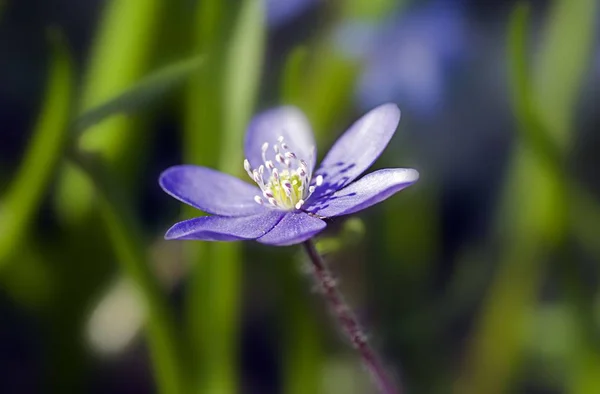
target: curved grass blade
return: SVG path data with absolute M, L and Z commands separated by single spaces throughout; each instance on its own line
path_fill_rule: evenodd
M 124 92 L 105 102 L 84 112 L 75 119 L 74 128 L 78 131 L 82 131 L 116 114 L 129 114 L 144 108 L 150 104 L 156 101 L 181 84 L 195 72 L 198 71 L 203 62 L 202 57 L 198 56 L 193 58 L 184 60 L 168 66 L 151 74 Z
M 515 9 L 510 21 L 508 32 L 508 65 L 511 90 L 511 102 L 513 106 L 513 110 L 521 126 L 517 130 L 522 133 L 522 140 L 530 145 L 533 150 L 547 165 L 560 166 L 563 162 L 562 153 L 558 144 L 551 137 L 541 125 L 534 109 L 534 100 L 532 88 L 530 81 L 530 69 L 527 59 L 528 48 L 527 42 L 530 8 L 526 3 L 520 3 Z
M 30 143 L 22 163 L 0 206 L 0 269 L 7 264 L 26 236 L 28 228 L 48 188 L 59 163 L 67 141 L 68 127 L 72 102 L 73 78 L 73 70 L 71 58 L 62 36 L 56 31 L 50 31 L 50 40 L 52 51 L 52 57 L 43 107 Z
M 595 37 L 595 25 L 598 13 L 599 2 L 595 0 L 557 0 L 553 3 L 540 52 L 539 61 L 534 74 L 534 89 L 536 109 L 540 120 L 555 142 L 565 149 L 572 138 L 572 130 L 574 110 L 578 99 L 584 75 L 593 51 L 593 41 Z
M 82 168 L 94 186 L 99 199 L 99 205 L 100 213 L 105 225 L 122 269 L 131 279 L 139 292 L 147 314 L 146 330 L 154 369 L 154 375 L 158 388 L 158 392 L 162 394 L 184 394 L 183 372 L 179 348 L 177 342 L 175 323 L 166 299 L 157 280 L 153 274 L 147 256 L 140 229 L 128 206 L 126 198 L 121 192 L 122 190 L 104 169 L 100 162 L 91 156 L 80 155 L 73 157 L 76 164 Z

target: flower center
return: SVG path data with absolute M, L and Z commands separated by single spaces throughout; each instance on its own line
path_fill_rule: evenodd
M 319 175 L 313 181 L 311 170 L 304 159 L 298 158 L 296 154 L 290 150 L 283 137 L 279 137 L 276 144 L 272 144 L 272 153 L 269 149 L 269 143 L 265 142 L 261 147 L 263 163 L 257 169 L 252 169 L 248 160 L 244 160 L 244 168 L 250 177 L 261 188 L 262 196 L 257 195 L 253 198 L 259 204 L 284 210 L 300 209 L 316 188 L 323 183 L 323 177 Z

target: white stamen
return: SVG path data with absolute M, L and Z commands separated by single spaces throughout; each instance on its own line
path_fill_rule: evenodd
M 257 184 L 263 184 L 264 183 L 262 177 L 260 173 L 259 175 L 259 171 L 255 169 L 254 171 L 253 169 L 253 178 Z
M 253 169 L 248 159 L 244 159 L 244 168 L 248 174 L 260 188 L 262 195 L 254 195 L 254 201 L 258 204 L 274 208 L 288 210 L 300 209 L 308 198 L 324 181 L 323 176 L 312 177 L 312 169 L 308 167 L 307 161 L 313 162 L 314 147 L 308 157 L 300 158 L 293 152 L 285 141 L 284 136 L 279 136 L 276 143 L 265 142 L 261 145 L 262 163 Z M 269 160 L 266 158 L 271 145 L 275 154 L 269 154 Z

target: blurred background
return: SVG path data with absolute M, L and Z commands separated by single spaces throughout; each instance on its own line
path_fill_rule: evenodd
M 157 185 L 158 174 L 169 166 L 184 163 L 204 165 L 242 176 L 242 142 L 247 122 L 260 110 L 283 104 L 297 105 L 310 117 L 322 155 L 351 122 L 376 105 L 392 101 L 403 110 L 399 129 L 375 167 L 416 167 L 422 175 L 419 183 L 381 204 L 350 218 L 337 218 L 316 241 L 338 278 L 341 288 L 406 393 L 498 394 L 503 393 L 600 394 L 600 154 L 600 7 L 597 0 L 395 0 L 0 0 L 0 393 L 59 393 L 360 394 L 375 393 L 353 350 L 336 327 L 304 270 L 305 257 L 299 247 L 271 248 L 255 243 L 166 242 L 162 234 L 175 221 L 199 215 L 163 193 Z

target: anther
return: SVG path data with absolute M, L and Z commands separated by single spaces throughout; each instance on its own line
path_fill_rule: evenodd
M 290 151 L 286 152 L 285 151 L 285 156 L 288 158 L 294 158 L 294 159 L 296 158 L 296 154 L 292 152 L 288 152 Z
M 316 186 L 321 186 L 323 182 L 323 177 L 322 175 L 318 175 L 316 179 Z
M 264 204 L 263 200 L 260 196 L 256 195 L 255 197 L 254 195 L 254 201 L 259 204 L 262 205 Z
M 276 200 L 274 199 L 276 198 L 271 197 L 273 198 L 269 198 L 268 200 L 270 204 L 276 207 L 278 207 L 278 204 Z
M 258 170 L 254 169 L 256 170 L 253 170 L 253 177 L 256 183 L 262 184 L 262 177 Z
M 266 150 L 268 149 L 269 144 L 266 142 L 262 145 L 261 149 L 263 153 L 267 151 Z
M 300 209 L 304 203 L 304 201 L 305 200 L 301 199 L 295 204 L 295 208 L 298 209 Z
M 244 161 L 244 168 L 247 172 L 250 171 L 250 164 L 248 160 L 246 158 Z
M 272 161 L 270 160 L 269 160 L 265 162 L 266 167 L 270 170 L 273 170 L 275 166 L 274 165 Z
M 314 186 L 309 186 L 309 190 L 308 188 L 310 194 L 312 194 L 315 190 L 316 187 Z
M 285 160 L 283 156 L 279 153 L 277 153 L 275 157 L 276 161 L 282 164 L 284 164 Z

